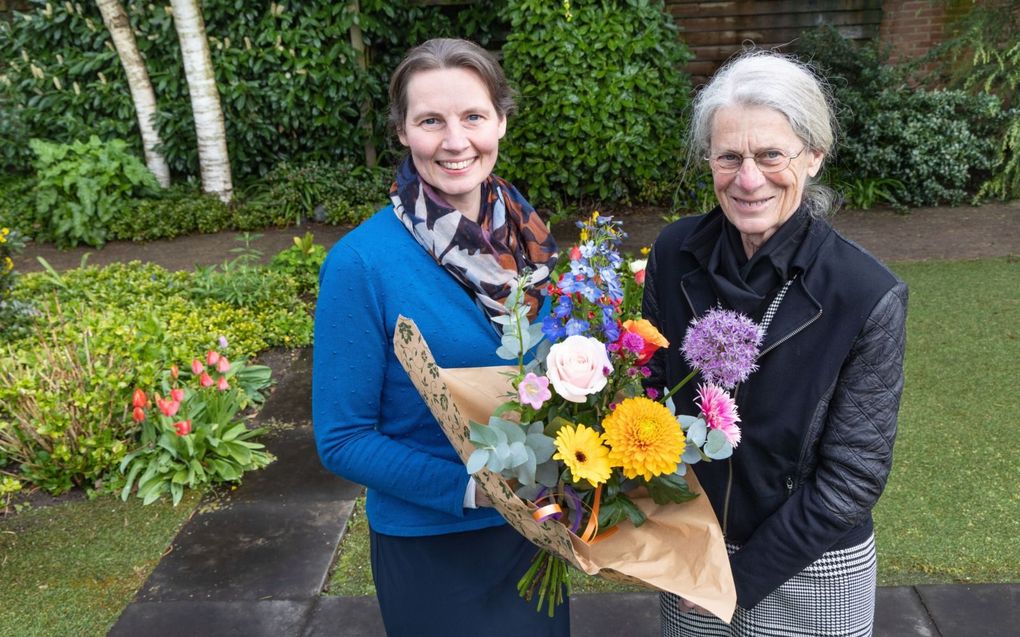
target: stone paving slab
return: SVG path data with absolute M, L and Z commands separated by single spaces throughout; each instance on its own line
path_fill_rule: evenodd
M 283 637 L 300 635 L 314 602 L 307 600 L 302 602 L 289 601 L 235 602 L 183 602 L 137 603 L 129 605 L 107 637 Z
M 189 600 L 250 601 L 268 599 L 306 600 L 315 598 L 323 588 L 354 501 L 318 502 L 299 501 L 289 505 L 229 504 L 220 509 L 196 514 L 175 538 L 170 553 L 163 558 L 136 596 L 137 602 Z
M 1020 634 L 1009 630 L 1018 623 L 1001 623 L 998 618 L 1009 617 L 1016 604 L 1008 608 L 1011 597 L 993 594 L 991 589 L 1000 590 L 1004 587 L 991 587 L 981 595 L 996 601 L 984 607 L 993 623 L 970 623 L 961 628 L 954 626 L 936 627 L 914 587 L 880 587 L 877 594 L 874 637 L 1003 637 Z M 654 636 L 660 634 L 659 605 L 657 593 L 576 594 L 571 600 L 571 634 L 575 637 L 611 637 Z M 313 611 L 302 637 L 386 637 L 375 597 L 322 597 Z M 960 587 L 946 586 L 941 588 L 954 590 Z
M 1020 584 L 989 585 L 979 584 L 975 585 L 928 585 L 915 587 L 922 601 L 929 611 L 942 637 L 1020 637 Z
M 288 506 L 303 502 L 333 502 L 356 499 L 363 490 L 361 486 L 342 479 L 325 469 L 318 458 L 311 425 L 280 425 L 275 427 L 261 439 L 277 459 L 264 469 L 246 473 L 242 485 L 230 493 L 229 502 L 233 504 L 255 503 Z
M 875 637 L 938 637 L 940 634 L 914 587 L 883 587 L 878 589 L 875 613 Z

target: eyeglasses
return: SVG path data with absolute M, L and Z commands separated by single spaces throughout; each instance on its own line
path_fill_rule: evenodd
M 806 148 L 790 156 L 778 149 L 768 149 L 752 155 L 741 155 L 734 153 L 724 153 L 711 157 L 704 157 L 714 171 L 723 174 L 732 174 L 738 172 L 746 159 L 753 159 L 758 169 L 763 173 L 775 173 L 786 169 L 794 159 L 800 156 Z

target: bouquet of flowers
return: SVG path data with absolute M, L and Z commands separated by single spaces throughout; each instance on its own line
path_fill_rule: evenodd
M 424 373 L 414 374 L 413 354 L 405 365 L 471 472 L 494 501 L 518 498 L 526 504 L 527 518 L 513 507 L 501 508 L 502 515 L 540 547 L 532 566 L 518 584 L 521 595 L 553 613 L 568 586 L 567 561 L 591 573 L 605 574 L 605 564 L 587 554 L 588 548 L 617 534 L 628 537 L 606 542 L 607 553 L 626 554 L 622 544 L 635 542 L 654 547 L 649 561 L 665 572 L 725 570 L 727 582 L 714 581 L 722 592 L 733 593 L 721 533 L 707 502 L 702 502 L 695 517 L 707 514 L 711 522 L 687 535 L 702 534 L 704 553 L 681 558 L 699 564 L 667 564 L 680 540 L 675 528 L 660 529 L 656 542 L 648 543 L 652 531 L 643 528 L 651 516 L 697 497 L 695 477 L 686 473 L 686 464 L 729 457 L 740 440 L 739 417 L 728 390 L 752 373 L 762 334 L 756 324 L 738 313 L 716 309 L 692 323 L 682 349 L 694 372 L 669 391 L 645 386 L 652 372 L 646 365 L 659 348 L 671 346 L 650 322 L 639 317 L 645 262 L 624 259 L 617 249 L 624 236 L 619 222 L 595 214 L 581 225 L 581 242 L 571 250 L 568 268 L 546 288 L 553 309 L 540 324 L 529 324 L 524 296 L 530 280 L 526 272 L 516 282 L 506 302 L 507 313 L 495 320 L 504 328 L 498 355 L 517 364 L 499 370 L 503 382 L 481 379 L 479 370 L 472 370 L 472 386 L 459 390 L 454 378 L 444 379 L 443 391 L 450 385 L 453 405 L 426 387 L 427 377 L 455 370 L 433 370 L 434 363 L 426 363 Z M 697 391 L 697 415 L 675 415 L 671 396 L 700 372 L 705 379 Z M 497 388 L 495 406 L 480 418 L 462 418 L 474 394 L 491 393 Z M 662 588 L 664 579 L 644 577 L 650 569 L 634 569 L 630 578 Z M 397 350 L 411 338 L 398 323 Z M 533 533 L 529 526 L 550 529 L 550 534 Z M 611 569 L 627 574 L 617 559 Z M 465 433 L 457 420 L 468 420 Z

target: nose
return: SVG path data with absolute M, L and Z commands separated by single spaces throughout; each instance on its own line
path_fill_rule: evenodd
M 764 183 L 765 179 L 763 174 L 755 162 L 753 157 L 745 157 L 736 176 L 737 185 L 745 191 L 750 191 L 756 189 Z
M 453 152 L 458 152 L 466 149 L 468 145 L 468 141 L 466 133 L 464 129 L 459 122 L 454 122 L 447 125 L 443 139 L 442 149 Z

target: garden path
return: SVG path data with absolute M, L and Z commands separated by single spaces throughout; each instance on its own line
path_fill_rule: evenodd
M 842 233 L 885 261 L 910 261 L 932 259 L 967 259 L 1014 255 L 1020 255 L 1020 202 L 992 203 L 974 207 L 944 207 L 916 209 L 905 215 L 887 209 L 851 210 L 838 213 L 832 222 Z M 223 232 L 144 243 L 121 241 L 110 242 L 100 250 L 81 247 L 69 250 L 58 250 L 51 245 L 30 244 L 15 262 L 16 268 L 23 273 L 42 269 L 36 258 L 40 256 L 58 270 L 77 267 L 87 252 L 89 264 L 100 265 L 136 259 L 155 263 L 172 270 L 191 270 L 194 266 L 218 264 L 232 257 L 231 249 L 240 246 L 236 232 Z M 275 253 L 292 245 L 293 238 L 312 231 L 316 242 L 330 247 L 351 228 L 307 222 L 302 226 L 267 230 L 251 243 L 267 260 Z M 664 224 L 662 209 L 646 208 L 639 211 L 620 211 L 628 237 L 623 249 L 633 251 L 651 244 Z M 576 231 L 569 223 L 557 225 L 553 231 L 561 243 L 567 245 L 576 239 Z

